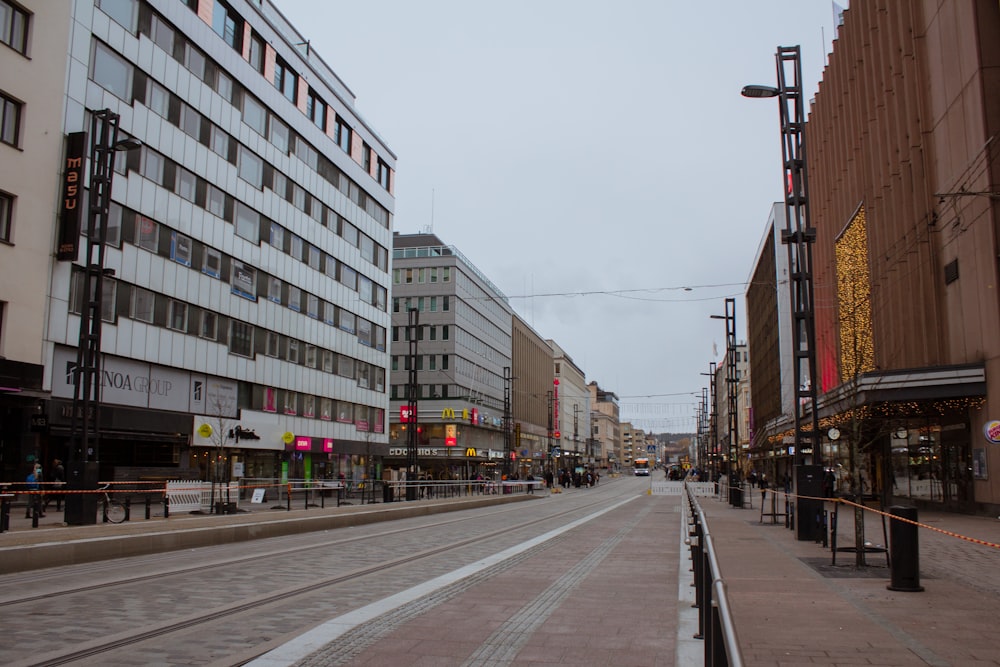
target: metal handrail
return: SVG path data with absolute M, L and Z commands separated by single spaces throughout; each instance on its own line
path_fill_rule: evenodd
M 699 609 L 699 634 L 695 636 L 705 641 L 705 665 L 712 667 L 743 667 L 744 662 L 724 579 L 721 575 L 713 541 L 704 512 L 691 490 L 685 482 L 685 489 L 691 514 L 690 522 L 693 529 L 687 542 L 691 546 L 696 592 L 696 605 Z

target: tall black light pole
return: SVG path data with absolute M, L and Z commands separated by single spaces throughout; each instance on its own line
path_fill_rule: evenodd
M 508 366 L 503 368 L 504 392 L 504 416 L 503 420 L 504 438 L 504 459 L 502 469 L 502 476 L 509 477 L 512 454 L 514 450 L 513 439 L 513 431 L 511 397 L 512 387 L 511 367 Z
M 716 379 L 717 365 L 714 361 L 710 363 L 710 369 L 709 373 L 701 373 L 709 377 L 709 387 L 708 392 L 711 399 L 710 405 L 706 406 L 708 421 L 709 454 L 710 466 L 712 470 L 712 477 L 711 481 L 715 482 L 719 476 L 720 470 L 720 465 L 718 453 L 717 432 L 717 414 Z
M 738 423 L 738 396 L 737 357 L 735 323 L 735 298 L 725 298 L 725 316 L 711 315 L 711 319 L 725 319 L 727 333 L 726 352 L 726 374 L 727 418 L 727 433 L 729 457 L 729 464 L 728 468 L 730 488 L 736 488 L 740 483 L 740 476 L 738 464 L 739 456 L 737 437 Z M 731 501 L 736 504 L 735 495 Z M 742 506 L 741 498 L 738 505 Z
M 810 444 L 815 462 L 821 451 L 817 405 L 814 296 L 812 244 L 816 238 L 815 228 L 810 225 L 805 135 L 805 101 L 802 87 L 800 47 L 778 47 L 776 54 L 778 87 L 747 85 L 742 90 L 742 95 L 751 98 L 778 97 L 782 140 L 783 180 L 786 226 L 782 234 L 782 242 L 787 245 L 790 282 L 795 394 L 794 419 L 794 464 L 801 465 L 804 461 L 805 442 Z M 805 419 L 811 420 L 807 428 L 802 425 Z
M 412 307 L 408 312 L 408 321 L 407 330 L 409 345 L 409 369 L 407 391 L 407 407 L 409 424 L 407 430 L 407 462 L 406 501 L 417 500 L 417 486 L 415 482 L 417 472 L 418 424 L 418 398 L 419 388 L 417 372 L 417 342 L 419 327 L 419 311 Z
M 553 435 L 554 431 L 553 416 L 553 390 L 546 391 L 547 405 L 547 454 L 549 461 L 549 470 L 554 476 L 555 472 L 555 467 L 553 455 Z
M 109 109 L 92 112 L 89 194 L 82 291 L 82 301 L 76 366 L 73 371 L 74 394 L 71 419 L 71 440 L 67 458 L 67 490 L 92 490 L 97 488 L 100 456 L 101 353 L 102 317 L 104 302 L 104 278 L 114 275 L 114 271 L 105 267 L 105 253 L 114 169 L 114 159 L 117 151 L 137 148 L 140 144 L 132 139 L 119 139 L 119 115 Z M 69 494 L 66 499 L 64 519 L 69 525 L 86 525 L 96 523 L 96 494 Z M 60 246 L 58 259 L 67 258 L 74 251 Z

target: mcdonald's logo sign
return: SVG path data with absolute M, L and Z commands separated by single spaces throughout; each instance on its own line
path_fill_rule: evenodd
M 441 419 L 455 419 L 455 413 L 454 409 L 450 408 L 444 408 L 441 413 Z
M 468 420 L 469 418 L 469 410 L 467 409 L 463 409 L 462 412 L 462 419 L 464 420 Z
M 476 457 L 477 453 L 475 448 L 467 448 L 464 454 L 468 457 Z

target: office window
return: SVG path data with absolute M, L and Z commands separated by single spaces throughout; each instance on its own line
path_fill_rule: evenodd
M 287 349 L 286 360 L 292 363 L 298 363 L 300 344 L 298 340 L 289 338 L 287 340 Z
M 149 323 L 153 323 L 153 316 L 155 297 L 154 293 L 148 290 L 138 287 L 133 287 L 131 307 L 131 318 Z
M 310 368 L 317 368 L 317 350 L 316 346 L 310 344 L 306 344 L 305 349 L 305 365 Z
M 288 288 L 288 307 L 296 312 L 300 312 L 301 308 L 301 289 L 290 285 Z
M 138 4 L 137 0 L 100 0 L 98 7 L 106 14 L 130 32 L 134 34 L 136 29 L 136 24 L 138 12 Z
M 273 302 L 280 304 L 281 300 L 282 281 L 278 278 L 271 275 L 268 280 L 268 299 Z
M 175 261 L 189 267 L 191 266 L 192 244 L 192 239 L 174 230 L 171 234 L 171 244 L 170 257 Z
M 352 290 L 357 290 L 357 272 L 346 265 L 341 264 L 341 269 L 340 282 Z
M 298 393 L 290 390 L 285 392 L 285 398 L 283 410 L 286 415 L 296 415 L 298 411 Z
M 90 78 L 104 88 L 121 99 L 130 102 L 133 76 L 133 66 L 109 48 L 100 42 L 94 41 L 91 62 Z
M 343 377 L 354 378 L 355 376 L 355 363 L 353 359 L 344 355 L 338 355 L 337 374 Z
M 243 23 L 243 19 L 224 3 L 219 0 L 215 0 L 213 15 L 212 26 L 213 30 L 231 47 L 238 52 L 242 53 Z
M 136 222 L 137 227 L 135 238 L 138 246 L 155 253 L 158 249 L 158 237 L 159 227 L 156 222 L 144 216 L 136 215 Z
M 7 0 L 0 0 L 0 41 L 22 54 L 25 54 L 28 30 L 29 14 Z
M 254 328 L 252 324 L 232 319 L 231 322 L 230 332 L 229 349 L 230 353 L 246 357 L 253 357 L 253 340 Z
M 164 171 L 164 157 L 148 148 L 142 151 L 142 163 L 141 172 L 143 176 L 158 184 L 162 184 Z
M 231 291 L 235 294 L 256 301 L 256 269 L 238 260 L 232 259 Z
M 215 68 L 216 72 L 213 88 L 220 96 L 228 102 L 233 101 L 233 81 L 229 75 Z
M 357 247 L 359 242 L 358 238 L 359 236 L 359 231 L 355 226 L 345 220 L 342 220 L 340 234 L 342 238 L 352 246 Z
M 390 168 L 379 158 L 377 166 L 377 180 L 382 187 L 387 190 L 389 189 L 389 180 Z
M 322 254 L 318 248 L 310 244 L 308 247 L 308 265 L 312 268 L 318 270 L 320 269 L 320 259 Z
M 270 119 L 270 139 L 274 146 L 279 149 L 282 153 L 287 155 L 289 151 L 289 127 L 276 117 L 272 115 Z
M 284 238 L 285 230 L 279 223 L 271 221 L 270 225 L 269 244 L 279 250 L 283 250 L 284 244 Z
M 209 183 L 207 186 L 206 207 L 207 210 L 218 217 L 225 217 L 225 208 L 226 196 L 224 192 Z
M 316 397 L 313 395 L 304 395 L 303 416 L 309 418 L 313 418 L 315 415 L 315 405 Z
M 218 126 L 212 125 L 210 132 L 210 146 L 211 150 L 226 160 L 230 160 L 230 136 Z
M 255 186 L 257 188 L 261 188 L 263 184 L 263 160 L 253 152 L 241 145 L 239 151 L 239 157 L 238 174 L 240 178 Z
M 338 115 L 336 118 L 336 127 L 335 140 L 344 152 L 350 154 L 351 138 L 351 129 Z
M 221 253 L 216 249 L 205 247 L 203 251 L 203 258 L 202 271 L 206 274 L 219 279 L 221 275 Z
M 363 157 L 363 163 L 362 165 L 366 173 L 370 173 L 371 167 L 372 149 L 367 143 L 363 143 L 363 149 L 362 153 Z
M 364 276 L 359 276 L 358 283 L 358 290 L 361 301 L 369 304 L 373 303 L 373 282 L 368 278 Z
M 173 56 L 175 35 L 173 28 L 162 20 L 160 17 L 154 14 L 151 22 L 150 37 L 152 41 L 169 55 Z
M 180 128 L 189 136 L 199 141 L 201 137 L 201 129 L 202 115 L 189 106 L 184 103 L 181 108 Z
M 332 419 L 333 407 L 333 400 L 328 398 L 320 398 L 320 419 L 328 421 Z
M 254 69 L 263 75 L 264 69 L 265 41 L 258 33 L 254 32 L 251 35 L 249 54 L 249 62 Z
M 185 67 L 200 80 L 205 80 L 206 63 L 206 59 L 204 54 L 190 43 L 185 43 L 184 62 Z
M 188 308 L 187 304 L 176 300 L 170 300 L 168 320 L 168 328 L 183 332 L 187 330 L 187 324 Z
M 267 334 L 265 350 L 265 354 L 270 357 L 276 358 L 279 357 L 280 351 L 280 337 L 277 333 L 269 331 Z
M 304 189 L 297 184 L 293 183 L 291 191 L 291 202 L 295 208 L 304 211 L 306 207 L 307 195 Z
M 145 105 L 152 111 L 164 118 L 168 118 L 169 109 L 170 93 L 161 85 L 150 79 L 146 83 L 146 94 Z
M 175 185 L 174 189 L 177 194 L 188 201 L 195 202 L 197 195 L 197 177 L 189 171 L 183 168 L 178 166 L 175 172 Z
M 243 97 L 243 103 L 242 116 L 243 122 L 263 136 L 266 136 L 267 120 L 267 113 L 266 108 L 251 95 L 248 93 L 244 92 Z
M 236 202 L 235 211 L 235 228 L 236 234 L 256 244 L 259 244 L 259 235 L 260 215 L 254 210 L 241 202 Z
M 326 105 L 311 88 L 308 93 L 306 115 L 316 126 L 325 132 L 326 126 Z
M 217 339 L 217 314 L 207 310 L 203 310 L 201 313 L 201 318 L 199 330 L 199 336 L 206 339 L 215 340 Z
M 319 298 L 315 295 L 311 294 L 307 294 L 307 315 L 317 320 L 319 316 Z
M 356 316 L 348 311 L 344 310 L 339 310 L 339 322 L 338 324 L 339 328 L 352 334 L 356 333 Z
M 297 137 L 295 147 L 295 154 L 301 161 L 310 167 L 315 170 L 318 164 L 318 154 L 315 149 L 310 146 L 302 137 Z
M 294 104 L 296 103 L 297 83 L 298 78 L 295 72 L 289 68 L 288 64 L 281 58 L 277 56 L 275 65 L 274 84 L 275 88 L 281 92 L 286 98 Z
M 0 192 L 0 241 L 11 242 L 11 236 L 14 202 L 14 197 L 6 193 Z
M 292 234 L 290 240 L 290 253 L 293 258 L 302 261 L 304 254 L 304 243 L 302 238 L 296 235 Z

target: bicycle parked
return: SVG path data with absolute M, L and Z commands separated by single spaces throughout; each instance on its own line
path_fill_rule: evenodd
M 126 508 L 124 503 L 112 497 L 108 490 L 111 484 L 106 482 L 105 486 L 99 487 L 99 490 L 104 491 L 103 508 L 103 516 L 106 521 L 112 523 L 117 524 L 121 523 L 125 520 L 127 515 Z

